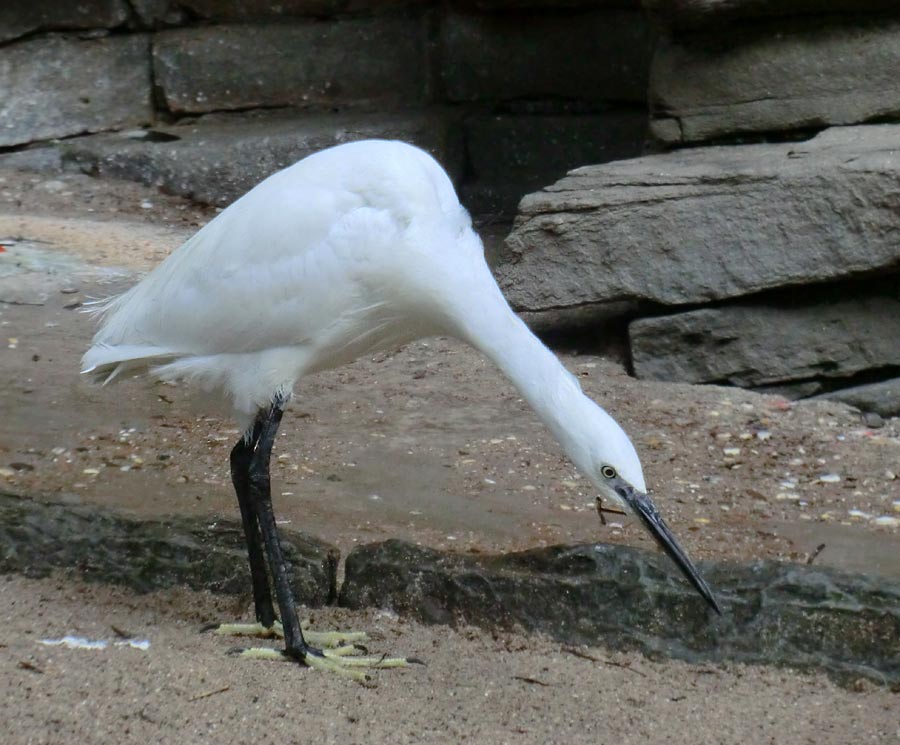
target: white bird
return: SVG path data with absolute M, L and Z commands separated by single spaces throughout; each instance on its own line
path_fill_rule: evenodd
M 105 382 L 124 372 L 147 372 L 162 380 L 188 380 L 228 405 L 245 433 L 231 453 L 231 468 L 247 541 L 257 620 L 267 630 L 277 624 L 266 571 L 271 573 L 289 657 L 317 667 L 334 658 L 309 644 L 299 624 L 278 537 L 270 498 L 269 459 L 282 414 L 298 379 L 425 336 L 446 335 L 464 340 L 493 361 L 515 386 L 601 496 L 634 512 L 705 600 L 721 614 L 715 596 L 675 540 L 646 493 L 642 467 L 632 442 L 612 417 L 583 393 L 578 382 L 512 311 L 487 267 L 481 242 L 445 171 L 426 152 L 404 143 L 374 140 L 346 144 L 316 153 L 266 179 L 212 220 L 129 291 L 100 305 L 103 322 L 83 360 L 83 373 Z

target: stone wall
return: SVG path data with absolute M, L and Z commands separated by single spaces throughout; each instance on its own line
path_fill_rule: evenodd
M 71 167 L 140 180 L 189 197 L 225 205 L 269 173 L 321 147 L 360 137 L 389 136 L 415 141 L 434 152 L 456 178 L 468 206 L 476 213 L 511 214 L 519 198 L 576 166 L 638 155 L 643 151 L 648 127 L 646 96 L 653 32 L 636 0 L 551 1 L 479 0 L 440 3 L 411 0 L 81 0 L 5 0 L 0 6 L 0 162 L 33 167 Z
M 363 136 L 401 138 L 428 148 L 445 165 L 475 214 L 511 215 L 526 192 L 513 230 L 499 258 L 497 277 L 515 306 L 544 328 L 576 328 L 591 335 L 625 328 L 634 373 L 645 378 L 750 386 L 794 396 L 831 395 L 886 415 L 900 414 L 900 363 L 895 316 L 900 288 L 900 7 L 888 0 L 301 0 L 8 0 L 0 5 L 0 166 L 77 170 L 137 180 L 208 203 L 226 205 L 267 175 L 316 150 Z
M 826 395 L 884 415 L 900 415 L 900 329 L 895 316 L 900 307 L 900 124 L 900 19 L 896 3 L 868 0 L 644 0 L 660 32 L 651 66 L 649 97 L 652 135 L 670 151 L 615 163 L 585 166 L 524 199 L 497 273 L 514 305 L 548 328 L 602 321 L 626 328 L 633 370 L 636 376 L 661 380 L 742 385 L 793 396 Z

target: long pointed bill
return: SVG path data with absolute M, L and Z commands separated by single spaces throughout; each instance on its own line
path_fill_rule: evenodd
M 686 578 L 697 591 L 718 614 L 722 616 L 722 611 L 712 591 L 680 546 L 658 512 L 649 496 L 629 486 L 625 488 L 620 487 L 615 489 L 634 511 L 662 549 L 678 567 Z

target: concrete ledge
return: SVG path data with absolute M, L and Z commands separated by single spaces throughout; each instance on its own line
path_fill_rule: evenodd
M 646 653 L 700 662 L 736 661 L 821 669 L 844 681 L 865 677 L 893 685 L 900 683 L 900 582 L 800 565 L 758 562 L 745 566 L 705 563 L 701 568 L 725 607 L 724 617 L 715 617 L 663 556 L 624 547 L 603 545 L 560 546 L 498 556 L 475 556 L 447 554 L 397 541 L 357 547 L 349 554 L 339 604 L 352 608 L 382 606 L 427 623 L 452 623 L 459 620 L 489 628 L 521 627 L 569 643 L 601 644 L 614 648 L 636 648 Z
M 251 588 L 243 532 L 239 523 L 233 521 L 174 518 L 163 520 L 136 520 L 93 506 L 76 506 L 47 503 L 0 492 L 0 573 L 16 572 L 35 577 L 45 576 L 55 570 L 71 571 L 88 580 L 124 585 L 142 593 L 178 585 L 228 594 L 249 594 Z M 311 606 L 320 606 L 334 601 L 336 594 L 336 570 L 339 558 L 338 549 L 317 539 L 295 532 L 281 530 L 282 541 L 293 575 L 292 583 L 298 602 Z
M 416 144 L 432 153 L 454 177 L 462 171 L 462 146 L 451 119 L 442 112 L 428 112 L 361 114 L 305 114 L 294 112 L 259 112 L 252 114 L 230 114 L 210 115 L 188 123 L 146 131 L 99 136 L 66 141 L 59 145 L 65 163 L 90 174 L 136 181 L 205 203 L 226 206 L 273 173 L 316 151 L 345 142 L 368 138 L 402 139 Z

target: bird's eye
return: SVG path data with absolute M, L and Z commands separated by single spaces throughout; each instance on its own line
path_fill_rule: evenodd
M 613 467 L 608 465 L 604 465 L 601 469 L 601 473 L 605 479 L 612 479 L 616 477 L 616 471 Z

